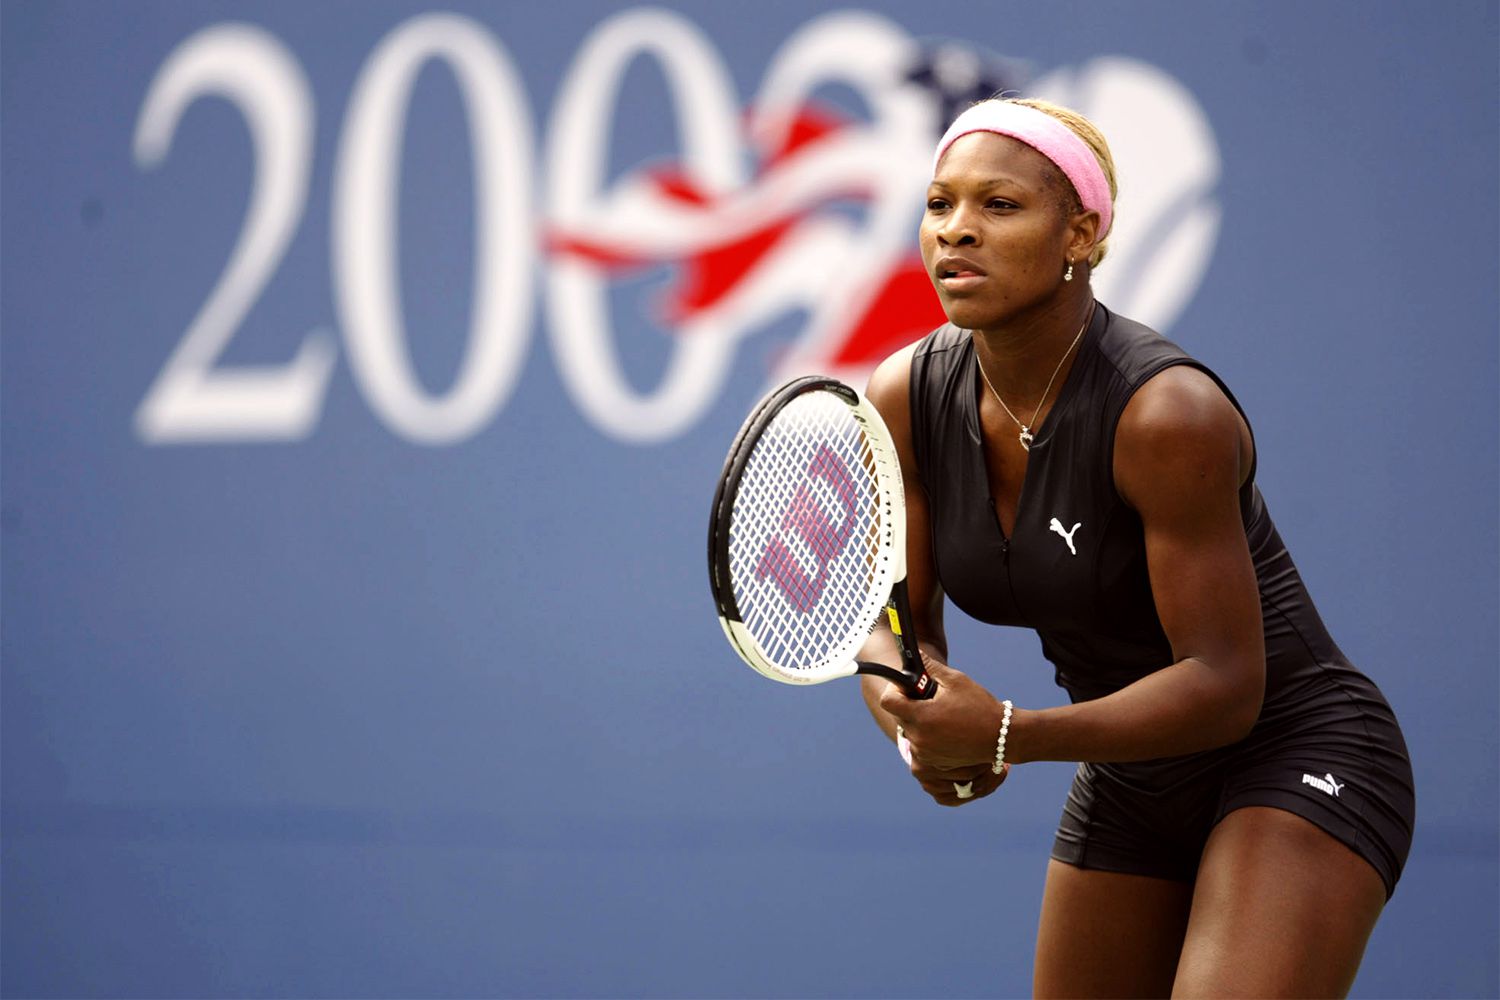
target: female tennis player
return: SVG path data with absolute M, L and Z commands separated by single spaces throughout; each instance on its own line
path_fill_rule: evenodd
M 909 587 L 924 658 L 940 688 L 932 700 L 912 700 L 882 678 L 863 677 L 864 697 L 881 728 L 901 745 L 915 779 L 939 805 L 960 806 L 994 793 L 1011 767 L 1038 760 L 1079 761 L 1053 848 L 1042 905 L 1033 980 L 1037 996 L 1335 996 L 1349 991 L 1370 933 L 1408 854 L 1414 816 L 1413 778 L 1399 724 L 1374 684 L 1347 662 L 1320 620 L 1255 486 L 1256 447 L 1246 417 L 1220 379 L 1165 338 L 1094 301 L 1089 274 L 1105 257 L 1116 189 L 1106 140 L 1079 114 L 1040 102 L 992 99 L 964 111 L 940 141 L 920 232 L 921 252 L 950 322 L 882 363 L 867 388 L 896 440 L 907 490 Z M 984 622 L 1034 628 L 1071 704 L 1015 707 L 1005 699 L 1003 674 L 980 683 L 947 664 L 942 596 Z M 889 633 L 876 633 L 862 657 L 897 663 Z

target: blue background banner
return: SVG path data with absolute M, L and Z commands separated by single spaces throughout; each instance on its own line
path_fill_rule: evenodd
M 939 17 L 914 4 L 451 4 L 388 3 L 5 3 L 1 36 L 0 504 L 3 812 L 0 989 L 9 996 L 1018 995 L 1028 991 L 1042 876 L 1071 767 L 1030 764 L 974 809 L 932 808 L 872 726 L 851 682 L 799 690 L 768 683 L 737 662 L 714 620 L 703 560 L 708 507 L 723 454 L 743 415 L 772 382 L 804 370 L 862 378 L 875 358 L 936 322 L 913 260 L 923 172 L 944 117 L 969 96 L 1002 87 L 1072 103 L 1101 122 L 1121 164 L 1120 223 L 1095 288 L 1105 304 L 1160 327 L 1226 378 L 1256 426 L 1262 490 L 1336 639 L 1387 694 L 1406 728 L 1418 781 L 1418 828 L 1409 867 L 1371 942 L 1358 996 L 1495 996 L 1497 971 L 1497 613 L 1497 250 L 1497 7 L 1495 3 L 975 4 Z M 1028 707 L 1062 700 L 1032 635 L 977 627 L 950 614 L 953 663 Z

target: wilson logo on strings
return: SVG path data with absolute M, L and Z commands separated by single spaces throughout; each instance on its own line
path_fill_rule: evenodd
M 807 469 L 807 478 L 802 482 L 780 524 L 780 533 L 771 539 L 756 568 L 757 577 L 770 576 L 789 601 L 802 613 L 806 613 L 817 603 L 827 582 L 830 563 L 846 548 L 857 519 L 857 497 L 855 484 L 843 461 L 824 444 L 818 450 Z M 800 563 L 788 543 L 794 537 L 811 556 L 816 568 L 811 572 Z M 834 522 L 819 497 L 834 499 L 841 509 L 841 520 Z

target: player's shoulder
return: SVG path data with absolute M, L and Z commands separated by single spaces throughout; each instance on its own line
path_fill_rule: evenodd
M 1138 442 L 1150 450 L 1183 446 L 1189 443 L 1218 440 L 1227 434 L 1237 434 L 1241 419 L 1237 409 L 1214 378 L 1202 369 L 1188 364 L 1178 364 L 1163 369 L 1149 376 L 1133 394 L 1121 415 L 1117 435 L 1118 443 Z
M 967 333 L 949 324 L 944 324 L 925 336 L 897 350 L 880 362 L 870 377 L 866 395 L 882 409 L 884 403 L 898 403 L 904 406 L 909 403 L 912 371 L 914 367 L 922 364 L 934 354 L 942 354 L 968 343 Z
M 1122 496 L 1137 509 L 1161 490 L 1191 496 L 1205 488 L 1240 488 L 1253 467 L 1253 442 L 1241 415 L 1214 378 L 1202 370 L 1188 365 L 1175 365 L 1150 376 L 1132 396 L 1120 418 L 1115 438 L 1114 475 Z
M 886 402 L 905 402 L 908 397 L 910 373 L 919 342 L 914 342 L 893 353 L 880 362 L 870 376 L 867 384 L 866 395 L 881 409 Z
M 1183 363 L 1167 367 L 1150 375 L 1133 393 L 1124 415 L 1142 423 L 1179 422 L 1196 423 L 1235 413 L 1235 408 L 1216 379 L 1197 365 Z
M 893 352 L 876 367 L 867 384 L 866 396 L 888 425 L 903 456 L 908 456 L 911 446 L 913 422 L 913 373 L 924 369 L 934 350 L 943 351 L 961 335 L 965 343 L 968 337 L 947 323 L 932 333 Z M 914 470 L 907 468 L 907 474 L 913 474 Z
M 1106 311 L 1104 325 L 1097 342 L 1098 352 L 1115 374 L 1116 391 L 1124 400 L 1117 434 L 1132 436 L 1147 434 L 1156 444 L 1167 443 L 1159 437 L 1219 428 L 1238 421 L 1238 408 L 1220 381 L 1189 353 L 1153 328 L 1115 313 Z

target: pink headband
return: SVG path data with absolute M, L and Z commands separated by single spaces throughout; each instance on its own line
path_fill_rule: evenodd
M 959 115 L 940 140 L 933 159 L 934 175 L 944 152 L 961 136 L 975 132 L 990 132 L 1012 137 L 1031 146 L 1052 161 L 1072 183 L 1084 209 L 1098 211 L 1101 220 L 1099 239 L 1108 234 L 1112 221 L 1112 206 L 1109 186 L 1102 169 L 1089 146 L 1065 124 L 1051 115 L 1030 107 L 1003 100 L 990 100 L 976 104 Z

